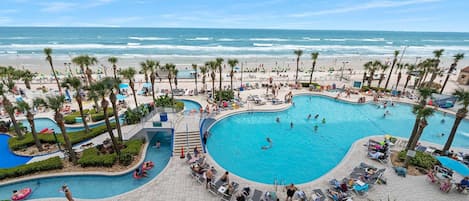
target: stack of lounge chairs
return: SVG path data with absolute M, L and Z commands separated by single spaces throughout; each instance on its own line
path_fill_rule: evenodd
M 388 161 L 390 153 L 390 151 L 388 143 L 381 143 L 377 141 L 370 139 L 368 143 L 367 155 L 370 159 L 375 160 L 381 163 L 386 164 Z

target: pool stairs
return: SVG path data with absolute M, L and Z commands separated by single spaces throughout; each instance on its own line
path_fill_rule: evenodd
M 199 151 L 203 150 L 199 132 L 195 131 L 196 132 L 176 132 L 174 135 L 173 156 L 179 157 L 181 153 L 181 148 L 184 147 L 184 155 L 188 152 L 192 152 L 195 146 L 197 146 Z

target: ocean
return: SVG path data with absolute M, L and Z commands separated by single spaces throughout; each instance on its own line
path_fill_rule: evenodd
M 107 56 L 112 55 L 122 57 L 154 56 L 187 57 L 211 57 L 219 56 L 223 57 L 234 56 L 238 58 L 264 57 L 291 57 L 294 49 L 302 49 L 307 52 L 320 51 L 321 57 L 336 56 L 373 56 L 392 55 L 394 50 L 402 50 L 406 47 L 406 56 L 431 56 L 434 49 L 445 49 L 445 57 L 458 53 L 469 55 L 469 33 L 415 32 L 367 31 L 296 30 L 236 29 L 207 29 L 185 28 L 79 28 L 13 27 L 0 27 L 0 55 L 42 55 L 43 48 L 48 47 L 53 48 L 55 55 L 68 55 L 87 54 Z

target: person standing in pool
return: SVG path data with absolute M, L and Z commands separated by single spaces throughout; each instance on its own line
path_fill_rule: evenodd
M 322 120 L 323 125 L 324 124 L 326 123 L 326 119 L 324 117 Z
M 290 124 L 291 130 L 294 126 L 293 122 L 292 121 Z
M 278 123 L 280 123 L 280 118 L 278 116 L 276 119 L 277 124 Z
M 307 120 L 310 120 L 312 116 L 310 113 L 307 117 Z
M 314 127 L 314 132 L 316 133 L 318 131 L 318 127 L 317 123 Z
M 68 201 L 74 201 L 74 200 L 72 196 L 72 194 L 70 190 L 66 184 L 65 183 L 62 187 L 62 191 L 64 192 L 65 196 L 66 197 Z
M 314 119 L 317 119 L 319 116 L 319 114 L 316 114 L 314 117 Z

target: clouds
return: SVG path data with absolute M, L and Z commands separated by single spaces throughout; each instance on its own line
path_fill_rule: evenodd
M 77 5 L 78 4 L 66 2 L 48 2 L 50 3 L 46 3 L 40 4 L 43 6 L 41 10 L 40 8 L 40 11 L 45 12 L 63 12 L 68 10 L 71 9 Z
M 383 8 L 387 8 L 400 7 L 409 5 L 436 2 L 441 1 L 439 0 L 409 0 L 405 1 L 372 1 L 352 6 L 337 7 L 337 8 L 328 9 L 316 11 L 299 13 L 290 15 L 292 17 L 296 17 L 300 18 L 304 17 L 324 15 L 336 14 L 352 12 L 372 9 Z
M 76 1 L 69 1 L 71 2 L 65 1 L 60 1 L 43 3 L 39 3 L 39 4 L 42 8 L 39 10 L 42 12 L 54 13 L 55 12 L 63 12 L 73 10 L 88 9 L 97 7 L 112 3 L 115 0 L 91 0 L 80 3 Z

